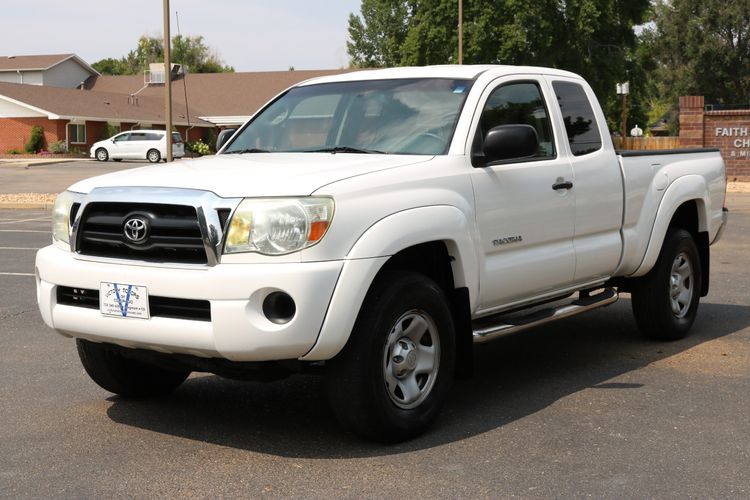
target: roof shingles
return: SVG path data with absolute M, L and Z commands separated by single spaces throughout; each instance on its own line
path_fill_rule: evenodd
M 137 100 L 129 99 L 129 95 L 120 93 L 71 89 L 0 82 L 0 95 L 43 110 L 51 114 L 66 118 L 83 118 L 116 121 L 164 123 L 164 101 L 162 97 L 138 96 Z M 184 104 L 173 102 L 173 119 L 176 124 L 187 125 L 187 112 Z M 195 118 L 195 114 L 191 114 L 191 125 L 209 125 Z
M 43 70 L 60 63 L 74 56 L 74 54 L 52 54 L 50 55 L 7 56 L 0 56 L 0 71 L 35 70 Z

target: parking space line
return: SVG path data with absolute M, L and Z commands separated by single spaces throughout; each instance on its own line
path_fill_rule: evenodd
M 35 276 L 35 274 L 33 273 L 25 273 L 5 272 L 0 272 L 0 275 L 11 276 Z
M 14 224 L 23 222 L 44 221 L 50 221 L 52 217 L 46 216 L 42 217 L 32 218 L 26 219 L 22 219 L 6 221 L 0 221 L 0 224 Z
M 49 230 L 6 230 L 0 229 L 0 232 L 19 233 L 46 233 L 48 234 L 52 232 Z

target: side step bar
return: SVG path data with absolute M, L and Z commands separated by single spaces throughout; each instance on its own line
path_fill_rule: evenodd
M 619 296 L 616 290 L 612 288 L 607 288 L 595 295 L 590 295 L 585 292 L 579 292 L 579 298 L 571 303 L 552 308 L 546 308 L 520 317 L 516 317 L 511 320 L 506 316 L 495 316 L 475 321 L 473 325 L 473 343 L 483 343 L 507 335 L 540 325 L 589 311 L 601 307 L 609 305 L 617 301 Z

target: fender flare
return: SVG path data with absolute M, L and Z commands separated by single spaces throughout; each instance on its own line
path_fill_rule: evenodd
M 392 214 L 378 221 L 367 229 L 349 250 L 317 339 L 312 349 L 300 359 L 310 361 L 331 359 L 342 349 L 348 340 L 366 294 L 377 274 L 390 257 L 402 250 L 416 245 L 433 241 L 444 241 L 449 253 L 454 259 L 452 263 L 455 286 L 468 288 L 471 305 L 477 300 L 479 287 L 479 264 L 475 246 L 472 239 L 475 229 L 466 216 L 458 208 L 447 205 L 437 205 L 410 209 Z
M 678 208 L 684 203 L 691 201 L 696 201 L 698 212 L 698 232 L 708 231 L 709 215 L 707 211 L 710 206 L 710 195 L 704 178 L 699 175 L 687 175 L 674 180 L 667 189 L 659 205 L 647 248 L 640 266 L 629 277 L 638 277 L 647 274 L 655 264 L 661 250 L 670 223 Z

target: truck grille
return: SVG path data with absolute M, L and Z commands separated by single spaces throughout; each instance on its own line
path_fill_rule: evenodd
M 208 262 L 195 207 L 179 205 L 112 202 L 92 202 L 85 206 L 79 225 L 77 247 L 79 253 L 85 255 L 166 263 L 180 263 L 203 264 Z M 127 225 L 133 226 L 129 233 Z
M 211 321 L 210 301 L 205 300 L 183 299 L 157 296 L 149 296 L 149 308 L 151 317 L 162 317 L 202 321 Z M 58 304 L 99 310 L 99 290 L 57 286 L 57 300 Z

